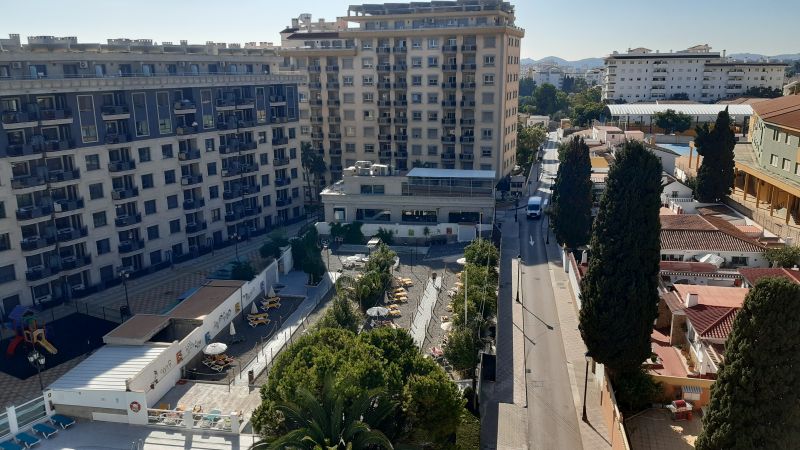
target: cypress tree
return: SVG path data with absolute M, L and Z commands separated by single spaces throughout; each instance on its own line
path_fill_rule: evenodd
M 719 201 L 730 193 L 734 182 L 734 156 L 735 138 L 727 108 L 719 113 L 713 129 L 707 124 L 696 128 L 697 136 L 695 141 L 699 155 L 703 156 L 703 160 L 697 175 L 697 188 L 696 192 L 699 202 L 715 202 Z
M 581 283 L 582 308 L 579 317 L 581 334 L 591 356 L 608 367 L 613 376 L 638 369 L 651 354 L 650 339 L 658 303 L 657 281 L 660 257 L 660 222 L 661 164 L 658 158 L 640 142 L 627 141 L 617 153 L 608 175 L 606 190 L 601 200 L 598 214 L 595 220 L 590 244 L 591 256 L 587 273 Z
M 560 146 L 559 157 L 560 162 L 552 196 L 551 216 L 557 240 L 572 249 L 588 243 L 591 231 L 592 219 L 591 211 L 592 199 L 591 165 L 588 147 L 582 139 L 572 139 Z
M 748 293 L 742 308 L 735 317 L 732 331 L 727 340 L 724 361 L 712 389 L 711 401 L 703 421 L 703 429 L 696 443 L 697 450 L 732 449 L 781 449 L 796 448 L 800 442 L 800 307 L 800 286 L 782 278 L 764 278 Z

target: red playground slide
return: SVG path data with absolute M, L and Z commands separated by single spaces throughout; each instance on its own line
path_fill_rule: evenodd
M 13 356 L 15 352 L 16 347 L 24 340 L 22 336 L 21 335 L 17 335 L 9 344 L 6 352 L 6 356 L 9 357 Z

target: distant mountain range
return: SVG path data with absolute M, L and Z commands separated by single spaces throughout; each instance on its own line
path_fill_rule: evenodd
M 604 58 L 587 58 L 574 61 L 569 61 L 559 57 L 553 56 L 548 56 L 538 60 L 530 58 L 525 58 L 521 59 L 521 65 L 548 64 L 552 64 L 565 67 L 570 67 L 574 69 L 586 69 L 604 66 Z M 767 56 L 753 53 L 736 53 L 726 55 L 737 60 L 752 61 L 757 61 L 765 59 L 781 61 L 791 61 L 800 60 L 800 53 L 790 54 L 783 54 L 771 56 Z

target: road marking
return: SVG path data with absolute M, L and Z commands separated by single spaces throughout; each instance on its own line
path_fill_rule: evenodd
M 535 246 L 533 245 L 535 244 L 533 239 L 531 235 L 530 237 L 529 243 L 531 246 Z

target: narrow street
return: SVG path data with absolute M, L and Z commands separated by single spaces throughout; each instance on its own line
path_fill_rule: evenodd
M 517 211 L 520 229 L 519 242 L 522 257 L 520 295 L 523 305 L 528 426 L 528 448 L 543 449 L 582 449 L 581 437 L 570 381 L 575 375 L 569 373 L 549 269 L 548 257 L 558 259 L 561 255 L 548 255 L 545 246 L 549 224 L 546 216 L 534 220 L 526 219 L 524 207 Z M 538 171 L 532 169 L 528 185 L 529 195 L 540 195 L 549 201 L 557 167 L 557 144 L 554 132 L 550 133 L 540 170 L 544 171 L 537 185 Z M 551 232 L 550 239 L 554 239 Z

